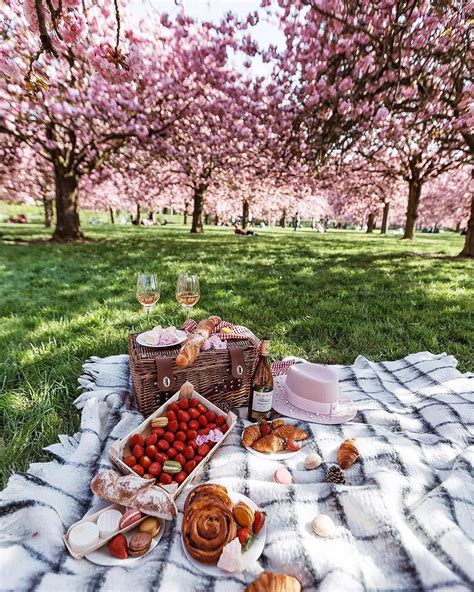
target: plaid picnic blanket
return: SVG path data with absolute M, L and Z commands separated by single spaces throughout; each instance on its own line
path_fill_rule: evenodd
M 46 449 L 52 461 L 32 464 L 27 472 L 13 475 L 0 497 L 0 589 L 5 590 L 40 590 L 45 591 L 106 590 L 178 592 L 239 592 L 263 570 L 296 575 L 306 591 L 359 591 L 472 590 L 474 586 L 474 493 L 473 474 L 474 374 L 460 374 L 452 356 L 422 352 L 391 362 L 374 363 L 360 356 L 352 366 L 336 366 L 343 393 L 357 401 L 358 413 L 354 420 L 341 426 L 303 425 L 313 436 L 305 450 L 318 450 L 326 464 L 312 472 L 303 470 L 304 452 L 283 463 L 292 473 L 294 484 L 286 486 L 273 483 L 272 474 L 281 463 L 263 460 L 247 453 L 239 444 L 241 422 L 201 475 L 201 481 L 212 480 L 249 496 L 267 512 L 267 540 L 261 560 L 243 574 L 215 579 L 196 570 L 184 556 L 176 523 L 169 523 L 158 547 L 130 568 L 106 568 L 69 557 L 61 538 L 68 526 L 82 517 L 96 501 L 89 488 L 90 479 L 101 467 L 108 467 L 107 449 L 113 441 L 129 432 L 142 420 L 130 395 L 127 355 L 90 359 L 85 365 L 80 381 L 83 392 L 74 403 L 82 410 L 81 430 L 73 436 L 60 436 L 60 441 Z M 356 437 L 362 459 L 346 472 L 346 485 L 326 484 L 324 475 L 335 460 L 338 445 L 348 437 Z M 336 533 L 333 539 L 317 538 L 311 531 L 310 522 L 317 513 L 329 514 L 336 523 Z

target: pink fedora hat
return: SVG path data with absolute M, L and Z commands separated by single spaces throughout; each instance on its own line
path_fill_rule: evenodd
M 275 378 L 275 389 L 273 405 L 275 410 L 285 416 L 316 423 L 333 424 L 343 423 L 353 419 L 357 412 L 356 407 L 352 400 L 341 397 L 337 374 L 335 370 L 329 367 L 307 362 L 294 364 L 290 367 L 287 376 L 279 376 Z

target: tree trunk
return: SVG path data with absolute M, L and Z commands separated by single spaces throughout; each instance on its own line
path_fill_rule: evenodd
M 410 178 L 409 185 L 409 189 L 408 204 L 407 208 L 405 230 L 403 239 L 413 239 L 415 235 L 416 223 L 422 188 L 422 183 L 417 172 Z
M 280 225 L 282 228 L 286 228 L 286 219 L 287 213 L 286 209 L 283 209 L 282 216 L 280 220 Z
M 242 228 L 244 231 L 247 227 L 249 222 L 249 204 L 248 202 L 245 198 L 243 202 L 242 213 Z
M 193 211 L 191 233 L 203 233 L 203 220 L 202 222 L 204 199 L 205 187 L 200 186 L 195 189 L 193 197 Z
M 366 233 L 373 233 L 373 232 L 375 225 L 375 216 L 373 212 L 369 213 L 367 224 L 367 229 Z
M 467 229 L 464 246 L 459 256 L 464 257 L 474 258 L 474 192 L 471 199 L 470 217 L 467 224 Z M 474 168 L 472 175 L 474 179 Z
M 140 225 L 141 219 L 141 208 L 139 203 L 137 203 L 136 206 L 136 216 L 135 223 L 137 226 Z
M 77 206 L 78 204 L 78 178 L 74 172 L 65 168 L 59 164 L 54 164 L 55 180 L 56 227 L 52 239 L 56 241 L 75 241 L 84 238 L 80 228 L 80 223 Z
M 114 209 L 111 207 L 109 207 L 110 221 L 111 224 L 115 224 L 115 220 Z
M 49 199 L 45 196 L 43 197 L 44 213 L 44 224 L 46 228 L 50 228 L 52 226 L 53 210 L 53 203 L 51 199 Z
M 389 212 L 390 204 L 388 203 L 384 203 L 384 205 L 382 217 L 381 230 L 381 234 L 386 234 L 388 229 L 388 224 Z
M 460 232 L 461 228 L 461 221 L 458 221 L 456 224 L 455 228 L 455 232 L 458 233 Z
M 153 222 L 154 220 L 154 213 L 153 211 L 149 211 L 148 218 L 149 221 Z
M 187 224 L 188 214 L 189 214 L 188 212 L 189 202 L 185 202 L 185 207 L 183 215 L 183 224 L 185 225 Z

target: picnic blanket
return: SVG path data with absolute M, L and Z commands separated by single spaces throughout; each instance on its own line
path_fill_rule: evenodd
M 52 461 L 32 464 L 27 472 L 13 475 L 0 497 L 0 589 L 5 590 L 41 590 L 45 591 L 108 590 L 171 592 L 239 592 L 263 570 L 296 575 L 306 591 L 359 591 L 472 590 L 474 585 L 474 499 L 473 470 L 474 374 L 460 374 L 453 356 L 420 352 L 392 362 L 374 363 L 360 356 L 352 366 L 336 366 L 344 394 L 356 400 L 359 412 L 354 420 L 341 426 L 305 425 L 314 438 L 306 449 L 318 451 L 328 464 L 310 472 L 303 469 L 304 452 L 284 463 L 293 475 L 294 484 L 288 486 L 272 483 L 272 474 L 281 463 L 263 460 L 247 453 L 239 444 L 240 424 L 205 469 L 200 481 L 213 480 L 250 497 L 267 512 L 267 540 L 261 560 L 244 574 L 216 579 L 198 572 L 184 556 L 176 523 L 168 523 L 159 547 L 129 568 L 106 568 L 69 557 L 61 538 L 69 525 L 82 517 L 97 501 L 89 489 L 89 480 L 100 469 L 109 466 L 107 451 L 111 442 L 129 432 L 142 420 L 130 395 L 128 360 L 126 355 L 86 361 L 80 381 L 83 392 L 74 403 L 82 410 L 81 430 L 73 436 L 60 436 L 59 441 L 46 449 Z M 362 459 L 346 472 L 346 485 L 326 484 L 325 473 L 335 460 L 338 445 L 346 438 L 356 437 Z M 317 538 L 311 531 L 310 522 L 317 513 L 329 514 L 336 522 L 336 536 L 331 539 Z

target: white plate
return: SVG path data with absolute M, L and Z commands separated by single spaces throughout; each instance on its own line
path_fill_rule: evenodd
M 163 345 L 164 344 L 152 345 L 145 342 L 143 338 L 143 333 L 137 335 L 136 339 L 137 343 L 141 345 L 146 347 L 159 348 L 169 348 L 174 347 L 182 343 L 186 338 L 188 334 L 184 331 L 180 330 L 176 330 L 178 336 L 178 340 L 174 343 Z
M 243 561 L 242 562 L 243 567 L 242 572 L 256 562 L 262 553 L 264 548 L 266 537 L 266 520 L 260 533 L 259 532 L 249 550 L 242 554 Z M 228 576 L 232 575 L 225 571 L 215 565 L 205 564 L 194 559 L 188 552 L 184 545 L 181 536 L 181 541 L 182 547 L 186 556 L 192 565 L 204 573 L 213 576 Z M 244 495 L 236 492 L 229 491 L 228 494 L 234 505 L 241 501 L 246 503 L 253 511 L 257 511 L 259 508 L 251 499 Z M 181 531 L 183 516 L 180 512 L 178 526 Z
M 306 444 L 310 442 L 311 438 L 309 437 L 305 440 L 297 442 L 302 445 L 299 451 L 285 451 L 270 453 L 265 453 L 257 451 L 250 447 L 244 447 L 247 451 L 256 456 L 268 460 L 283 461 L 292 458 L 296 455 L 299 454 Z M 296 425 L 299 423 L 291 419 L 285 418 L 281 418 L 288 424 Z M 245 420 L 244 423 L 245 427 L 247 427 L 253 423 Z
M 149 549 L 145 554 L 138 557 L 130 557 L 126 559 L 119 559 L 110 554 L 107 544 L 92 552 L 85 556 L 86 559 L 95 564 L 108 567 L 118 566 L 123 567 L 129 566 L 148 554 L 157 546 L 163 535 L 165 528 L 165 521 L 161 519 L 158 519 L 161 526 L 160 530 L 157 536 L 153 538 Z M 139 531 L 139 527 L 124 534 L 129 543 L 131 536 Z

